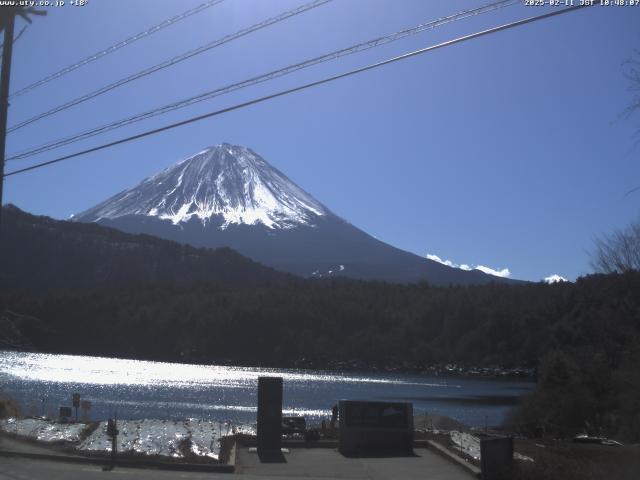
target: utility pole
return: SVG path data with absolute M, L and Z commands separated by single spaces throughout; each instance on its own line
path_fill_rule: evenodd
M 16 13 L 12 10 L 7 9 L 1 13 L 1 19 L 4 29 L 4 39 L 0 83 L 0 232 L 2 227 L 2 207 L 4 176 L 6 138 L 9 89 L 14 30 L 15 18 Z
M 0 32 L 4 31 L 4 37 L 2 63 L 0 74 L 0 232 L 2 227 L 2 210 L 4 178 L 5 158 L 7 119 L 9 103 L 9 95 L 10 71 L 11 67 L 15 20 L 18 15 L 31 24 L 30 15 L 37 15 L 42 16 L 47 14 L 47 11 L 37 10 L 32 7 L 10 6 L 0 7 Z

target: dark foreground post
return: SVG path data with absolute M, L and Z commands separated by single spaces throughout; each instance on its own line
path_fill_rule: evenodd
M 73 406 L 75 409 L 75 421 L 78 422 L 78 409 L 80 405 L 80 394 L 75 392 L 72 396 L 72 402 Z
M 111 439 L 112 443 L 111 464 L 111 468 L 115 467 L 116 462 L 117 446 L 117 436 L 119 432 L 117 428 L 117 420 L 108 419 L 107 430 L 107 434 Z
M 481 455 L 481 462 L 482 476 L 483 480 L 500 480 L 508 478 L 509 471 L 513 464 L 513 438 L 507 437 L 498 437 L 496 438 L 482 438 L 480 443 Z
M 4 31 L 4 38 L 0 79 L 0 221 L 1 223 L 4 174 L 5 155 L 6 133 L 7 122 L 10 73 L 14 35 L 14 28 L 16 12 L 5 7 L 4 11 L 0 12 L 0 25 Z
M 258 382 L 257 445 L 258 454 L 260 457 L 261 461 L 277 461 L 282 456 L 281 451 L 282 406 L 282 401 L 283 379 L 280 377 L 259 377 Z

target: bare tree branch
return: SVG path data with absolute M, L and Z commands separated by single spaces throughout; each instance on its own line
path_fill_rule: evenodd
M 625 108 L 621 114 L 622 117 L 627 118 L 640 109 L 640 50 L 636 49 L 633 53 L 632 56 L 623 62 L 623 75 L 629 82 L 628 90 L 633 94 L 632 103 L 626 108 Z
M 602 273 L 620 273 L 635 270 L 640 270 L 640 219 L 625 229 L 616 231 L 611 234 L 604 236 L 594 241 L 595 247 L 591 255 L 591 264 L 595 271 Z

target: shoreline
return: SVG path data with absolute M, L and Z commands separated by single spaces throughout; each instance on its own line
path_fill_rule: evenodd
M 375 366 L 367 366 L 356 360 L 342 361 L 331 361 L 322 366 L 307 364 L 297 360 L 292 365 L 262 365 L 246 364 L 226 359 L 214 362 L 194 363 L 194 361 L 182 359 L 155 359 L 143 357 L 134 357 L 110 355 L 103 353 L 52 351 L 8 349 L 2 348 L 0 352 L 26 353 L 48 355 L 86 356 L 99 358 L 174 364 L 214 367 L 243 368 L 271 370 L 290 370 L 339 374 L 349 373 L 376 374 L 420 375 L 447 378 L 462 378 L 503 379 L 511 381 L 518 379 L 528 383 L 536 383 L 536 377 L 535 368 L 521 366 L 509 367 L 492 364 L 484 366 L 468 366 L 464 364 L 450 363 L 437 363 L 426 366 L 405 366 L 401 367 L 393 365 L 379 367 Z

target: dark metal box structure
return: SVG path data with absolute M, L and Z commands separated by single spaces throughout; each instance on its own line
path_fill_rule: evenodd
M 339 451 L 344 455 L 352 456 L 399 455 L 413 455 L 413 409 L 411 403 L 401 402 L 385 402 L 342 400 L 339 403 Z
M 508 478 L 509 470 L 513 463 L 513 455 L 514 449 L 513 442 L 513 438 L 507 437 L 496 437 L 492 438 L 482 438 L 480 443 L 481 453 L 481 459 L 482 477 L 486 480 L 499 480 Z

